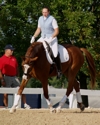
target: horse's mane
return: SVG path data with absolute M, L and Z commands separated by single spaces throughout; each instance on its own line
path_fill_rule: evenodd
M 42 42 L 33 42 L 31 45 L 31 46 L 34 45 L 42 44 Z
M 26 54 L 28 55 L 33 52 L 34 49 L 34 53 L 35 51 L 37 53 L 39 49 L 43 46 L 41 42 L 35 42 L 31 44 L 27 50 L 27 53 Z
M 34 42 L 29 46 L 32 48 L 33 48 L 37 46 L 37 47 L 41 47 L 42 45 L 42 43 L 40 42 Z

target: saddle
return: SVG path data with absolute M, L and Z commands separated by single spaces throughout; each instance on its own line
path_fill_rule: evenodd
M 60 56 L 60 59 L 61 63 L 67 62 L 69 59 L 69 55 L 67 49 L 63 46 L 59 44 L 58 45 L 58 52 Z M 54 56 L 52 50 L 47 42 L 45 40 L 45 44 L 43 44 L 44 48 L 45 48 L 46 54 L 47 59 L 50 64 L 54 64 Z
M 45 44 L 46 49 L 45 47 L 46 51 L 46 54 L 48 61 L 52 64 L 50 68 L 50 74 L 53 70 L 55 66 L 56 67 L 57 73 L 58 74 L 57 77 L 59 79 L 62 73 L 61 72 L 61 60 L 59 51 L 58 54 L 56 58 L 54 56 L 52 50 L 47 42 L 45 41 L 46 46 Z M 61 52 L 62 48 L 61 50 L 62 47 L 59 48 L 60 47 L 58 47 L 60 51 Z M 62 60 L 63 60 L 63 59 L 62 58 Z M 53 65 L 54 64 L 56 65 Z

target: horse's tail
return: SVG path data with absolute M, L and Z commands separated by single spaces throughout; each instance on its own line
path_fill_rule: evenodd
M 84 48 L 80 48 L 81 51 L 85 54 L 86 60 L 88 64 L 90 72 L 91 82 L 91 87 L 94 88 L 95 86 L 96 75 L 96 71 L 94 61 L 92 55 Z

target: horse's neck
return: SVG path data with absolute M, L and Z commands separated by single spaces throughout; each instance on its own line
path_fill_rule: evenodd
M 35 51 L 37 51 L 37 54 L 39 58 L 44 58 L 45 54 L 44 48 L 42 43 L 40 42 L 36 42 L 35 45 Z

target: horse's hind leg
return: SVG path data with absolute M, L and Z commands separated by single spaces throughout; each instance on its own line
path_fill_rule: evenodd
M 76 83 L 75 80 L 76 75 L 78 71 L 73 68 L 71 70 L 70 68 L 68 72 L 67 70 L 64 74 L 68 79 L 68 86 L 66 92 L 66 93 L 62 99 L 61 100 L 58 107 L 57 108 L 58 112 L 59 111 L 66 101 L 66 100 L 69 96 L 70 94 L 73 90 L 74 86 L 75 86 L 75 89 L 77 85 Z M 75 84 L 76 84 L 76 85 L 73 85 Z M 75 71 L 74 72 L 74 70 L 75 70 Z M 77 91 L 78 91 L 78 90 L 77 89 Z M 79 94 L 78 93 L 78 95 L 79 95 Z
M 85 106 L 83 105 L 80 91 L 80 85 L 78 84 L 80 84 L 76 79 L 74 82 L 74 88 L 76 92 L 76 97 L 78 105 L 82 112 L 85 108 Z
M 69 75 L 68 83 L 68 87 L 67 88 L 66 93 L 61 100 L 58 107 L 57 108 L 57 112 L 59 112 L 60 111 L 62 106 L 65 104 L 66 100 L 70 94 L 73 90 L 74 78 L 75 80 L 74 74 L 72 79 L 71 75 Z M 66 75 L 66 74 L 65 73 L 65 75 Z

